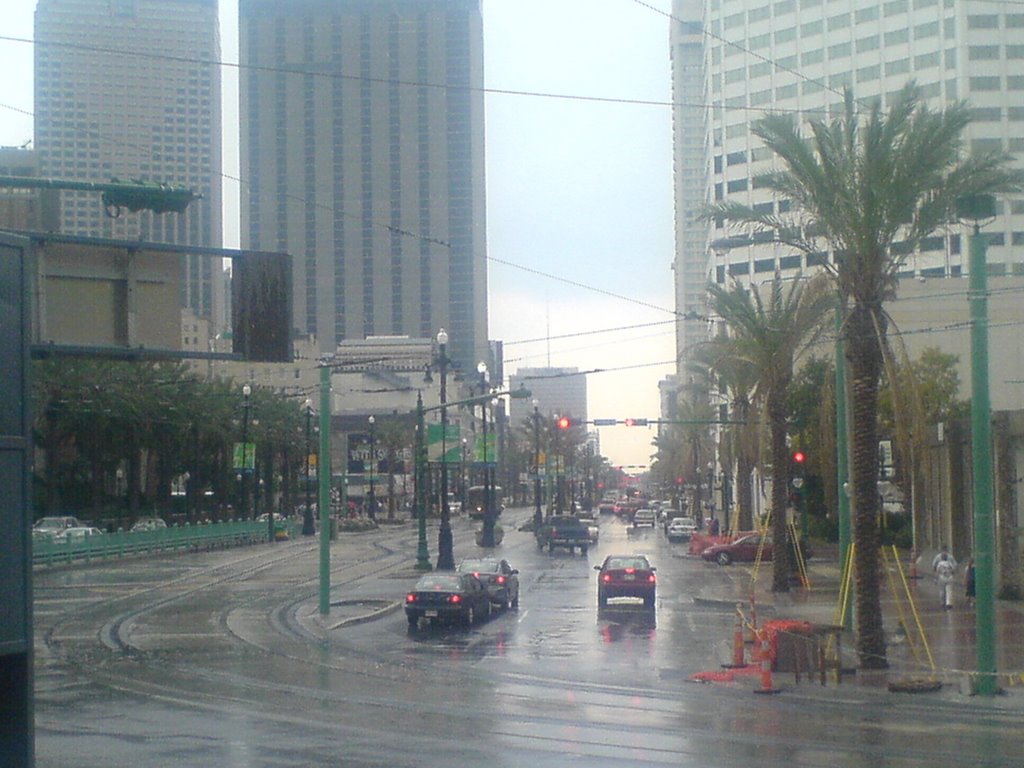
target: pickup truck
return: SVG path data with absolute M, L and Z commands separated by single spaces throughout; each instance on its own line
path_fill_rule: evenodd
M 582 555 L 586 556 L 590 542 L 590 532 L 588 526 L 575 516 L 569 515 L 556 515 L 548 518 L 538 529 L 535 533 L 538 548 L 542 549 L 546 546 L 550 553 L 559 547 L 568 549 L 572 554 L 578 546 Z

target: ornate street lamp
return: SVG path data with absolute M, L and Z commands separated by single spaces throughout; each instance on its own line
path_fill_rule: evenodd
M 305 468 L 305 503 L 302 533 L 305 537 L 315 535 L 315 527 L 311 505 L 311 491 L 310 487 L 311 469 L 311 435 L 312 427 L 311 422 L 313 410 L 311 401 L 308 397 L 304 403 L 306 418 L 305 451 L 306 455 Z
M 492 488 L 492 481 L 489 460 L 487 418 L 487 399 L 483 396 L 487 395 L 488 383 L 487 377 L 488 371 L 486 363 L 482 361 L 477 366 L 481 391 L 481 410 L 482 420 L 484 489 L 483 498 L 484 508 L 482 533 L 480 542 L 482 547 L 495 547 L 494 535 L 495 519 L 493 511 Z
M 540 423 L 539 400 L 533 399 L 533 408 L 534 468 L 534 531 L 539 530 L 543 523 L 542 502 L 542 493 L 540 467 Z
M 242 386 L 243 401 L 242 448 L 239 472 L 240 486 L 240 514 L 243 519 L 247 517 L 249 513 L 247 475 L 249 470 L 248 443 L 249 414 L 251 406 L 250 398 L 252 391 L 251 385 L 247 383 Z
M 367 496 L 367 513 L 371 520 L 375 518 L 374 472 L 376 460 L 375 453 L 375 417 L 371 414 L 368 419 L 369 425 L 369 490 Z
M 447 397 L 446 384 L 447 368 L 450 361 L 445 354 L 449 336 L 443 328 L 437 333 L 438 355 L 437 360 L 440 376 L 440 402 L 441 440 L 442 446 L 440 464 L 441 519 L 438 534 L 438 547 L 437 570 L 453 570 L 455 567 L 453 549 L 453 538 L 450 520 L 450 506 L 448 496 L 447 437 Z

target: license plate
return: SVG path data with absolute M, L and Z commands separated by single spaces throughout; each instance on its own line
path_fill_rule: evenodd
M 428 610 L 424 612 L 424 616 L 428 618 L 433 618 L 438 616 L 438 611 L 434 610 Z
M 635 574 L 624 574 L 623 579 L 625 581 L 634 581 L 636 577 L 635 578 Z

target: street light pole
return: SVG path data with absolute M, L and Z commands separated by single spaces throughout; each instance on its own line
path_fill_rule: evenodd
M 249 413 L 251 405 L 250 398 L 252 390 L 250 384 L 246 383 L 242 386 L 243 402 L 242 453 L 240 474 L 241 484 L 240 514 L 243 519 L 247 518 L 249 511 L 247 477 L 249 469 L 248 448 L 248 435 Z
M 440 375 L 440 401 L 441 439 L 440 476 L 441 518 L 438 534 L 437 570 L 453 570 L 455 567 L 453 549 L 453 538 L 450 520 L 450 508 L 448 496 L 447 437 L 447 402 L 446 377 L 449 360 L 446 355 L 446 347 L 449 336 L 443 328 L 437 333 L 438 353 L 438 363 Z
M 483 448 L 482 455 L 483 461 L 484 483 L 483 503 L 484 507 L 483 524 L 481 539 L 481 545 L 485 547 L 495 547 L 494 536 L 494 528 L 495 522 L 492 510 L 491 488 L 489 464 L 489 453 L 487 423 L 487 365 L 482 360 L 477 367 L 481 392 L 481 407 Z
M 432 567 L 429 558 L 426 528 L 426 508 L 427 504 L 424 480 L 427 472 L 424 408 L 422 398 L 422 392 L 418 392 L 417 397 L 414 456 L 415 480 L 414 495 L 418 526 L 418 543 L 416 569 L 422 571 L 430 571 Z
M 369 425 L 369 490 L 367 496 L 367 513 L 371 520 L 375 520 L 374 467 L 376 462 L 375 451 L 375 417 L 371 414 L 368 419 Z
M 311 505 L 311 490 L 310 486 L 311 470 L 311 422 L 313 410 L 311 400 L 307 398 L 304 404 L 306 412 L 306 424 L 305 447 L 306 456 L 305 467 L 305 503 L 302 533 L 305 537 L 315 535 L 315 527 Z
M 540 422 L 539 401 L 534 398 L 533 403 L 534 408 L 533 415 L 534 459 L 534 513 L 533 517 L 534 523 L 534 530 L 539 530 L 543 523 L 542 502 L 541 498 L 542 494 L 540 470 Z

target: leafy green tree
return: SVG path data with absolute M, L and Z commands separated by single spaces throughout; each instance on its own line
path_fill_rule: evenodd
M 757 186 L 788 205 L 778 213 L 761 212 L 729 201 L 714 207 L 712 215 L 771 234 L 779 241 L 815 258 L 833 280 L 843 314 L 842 328 L 851 397 L 851 480 L 856 583 L 857 649 L 863 668 L 887 668 L 880 598 L 878 516 L 877 408 L 889 320 L 883 304 L 893 298 L 905 254 L 912 253 L 923 239 L 954 218 L 959 197 L 1020 189 L 1022 174 L 1010 168 L 1014 158 L 1002 152 L 964 153 L 963 132 L 969 122 L 969 108 L 961 102 L 936 112 L 923 103 L 919 88 L 912 83 L 890 98 L 887 112 L 878 98 L 861 108 L 848 90 L 842 112 L 830 122 L 810 120 L 808 139 L 790 115 L 770 115 L 754 124 L 753 133 L 780 161 L 782 168 L 759 179 Z

